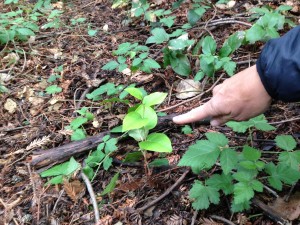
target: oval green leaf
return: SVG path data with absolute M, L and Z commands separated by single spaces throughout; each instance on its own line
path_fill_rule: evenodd
M 138 129 L 144 126 L 148 123 L 148 119 L 146 119 L 142 118 L 140 114 L 136 112 L 129 112 L 125 117 L 123 121 L 122 132 L 124 132 L 129 130 Z
M 139 147 L 144 150 L 146 150 L 158 152 L 170 152 L 172 151 L 172 147 L 170 139 L 164 134 L 162 133 L 153 133 L 149 135 L 148 134 L 147 140 L 139 143 Z

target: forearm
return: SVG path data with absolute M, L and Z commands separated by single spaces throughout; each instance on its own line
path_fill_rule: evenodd
M 256 64 L 259 75 L 264 86 L 270 96 L 274 99 L 285 101 L 287 102 L 300 101 L 300 26 L 298 26 L 280 38 L 274 39 L 269 41 L 264 48 Z

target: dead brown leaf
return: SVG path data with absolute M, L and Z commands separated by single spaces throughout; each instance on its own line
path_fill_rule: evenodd
M 85 193 L 86 189 L 84 184 L 82 184 L 79 180 L 75 180 L 71 182 L 65 180 L 63 184 L 64 189 L 68 196 L 72 199 L 74 203 L 78 203 L 76 202 L 81 198 L 82 198 Z
M 285 201 L 284 198 L 277 198 L 270 207 L 281 215 L 284 219 L 293 220 L 298 219 L 300 215 L 300 192 L 296 192 L 295 194 L 290 197 L 288 202 Z

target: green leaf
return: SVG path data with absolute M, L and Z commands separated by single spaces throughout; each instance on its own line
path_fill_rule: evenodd
M 155 92 L 150 94 L 146 96 L 145 96 L 142 102 L 143 104 L 147 106 L 151 106 L 160 104 L 164 101 L 167 96 L 167 93 L 159 92 Z
M 163 28 L 156 28 L 152 30 L 151 33 L 154 36 L 151 36 L 147 39 L 146 44 L 154 43 L 159 44 L 163 43 L 164 42 L 169 40 L 169 36 Z
M 162 67 L 154 60 L 150 58 L 146 58 L 148 59 L 144 60 L 144 66 L 151 68 L 158 69 Z
M 291 151 L 296 148 L 297 143 L 294 138 L 290 135 L 278 135 L 277 137 L 276 135 L 275 141 L 277 146 L 282 149 L 287 151 Z
M 105 147 L 104 149 L 106 154 L 109 154 L 117 150 L 119 148 L 115 145 L 117 144 L 117 139 L 115 138 L 110 138 L 109 140 L 105 142 Z
M 142 58 L 135 58 L 132 62 L 132 66 L 134 67 L 139 65 L 139 63 L 140 65 L 143 60 Z
M 140 100 L 142 100 L 144 96 L 142 91 L 141 90 L 141 89 L 133 87 L 128 87 L 130 88 L 126 88 L 125 91 L 126 91 L 131 95 L 136 98 Z
M 209 132 L 205 133 L 205 135 L 209 141 L 214 143 L 220 147 L 223 147 L 227 145 L 228 144 L 228 140 L 224 134 L 217 132 Z
M 75 130 L 84 124 L 88 121 L 88 119 L 84 117 L 78 117 L 73 120 L 72 121 L 70 124 L 71 128 L 74 130 Z
M 31 29 L 27 28 L 23 28 L 25 27 L 21 28 L 17 28 L 16 30 L 19 34 L 27 36 L 35 36 L 35 34 Z
M 86 138 L 86 134 L 84 130 L 82 129 L 75 129 L 71 136 L 71 140 L 73 141 L 77 141 L 82 140 Z
M 275 9 L 275 12 L 279 12 L 288 11 L 292 9 L 294 7 L 287 5 L 280 5 L 279 7 Z
M 97 29 L 93 30 L 95 29 L 89 29 L 88 31 L 88 35 L 92 37 L 96 35 L 98 31 Z
M 156 159 L 149 163 L 149 166 L 152 167 L 156 167 L 169 166 L 169 162 L 166 158 L 162 158 L 160 159 Z
M 242 211 L 250 209 L 250 201 L 246 201 L 239 204 L 235 204 L 234 201 L 231 206 L 231 211 L 234 212 L 242 212 Z
M 148 123 L 148 119 L 144 119 L 139 113 L 135 112 L 130 112 L 125 116 L 123 121 L 122 132 L 124 132 L 130 130 L 138 129 L 144 126 Z
M 140 114 L 141 118 L 146 119 L 147 119 L 148 122 L 143 126 L 149 130 L 154 128 L 157 124 L 158 118 L 156 113 L 154 109 L 148 106 L 142 104 L 134 111 L 139 114 Z
M 259 25 L 258 24 L 254 24 L 251 28 L 246 31 L 246 36 L 245 36 L 247 41 L 251 44 L 255 43 L 255 42 L 263 39 L 265 34 L 265 30 Z
M 233 179 L 231 175 L 229 174 L 225 175 L 225 174 L 218 175 L 220 174 L 215 174 L 206 180 L 206 185 L 216 188 L 217 190 L 221 190 L 227 195 L 233 193 L 233 186 L 232 179 Z
M 174 18 L 175 20 L 176 16 L 170 16 L 168 17 L 167 17 L 160 19 L 160 22 L 167 26 L 168 28 L 172 27 L 174 23 Z
M 258 150 L 249 146 L 245 145 L 243 148 L 242 154 L 243 156 L 246 160 L 255 161 L 259 159 L 260 159 L 261 155 L 261 152 Z
M 252 187 L 247 183 L 243 182 L 239 182 L 239 183 L 234 184 L 234 204 L 239 204 L 250 201 L 250 199 L 254 197 L 254 191 Z
M 221 151 L 220 160 L 221 167 L 224 173 L 225 174 L 229 174 L 232 170 L 236 168 L 238 160 L 238 156 L 237 152 L 232 149 L 228 148 L 226 148 Z
M 128 135 L 133 138 L 137 141 L 139 141 L 137 142 L 141 141 L 145 140 L 147 136 L 149 131 L 148 129 L 143 127 L 143 128 L 131 130 L 128 133 Z
M 206 36 L 203 41 L 202 44 L 202 52 L 206 55 L 213 55 L 215 54 L 217 45 L 215 40 L 210 36 Z
M 234 121 L 230 121 L 226 123 L 227 126 L 233 129 L 233 131 L 241 133 L 245 133 L 249 127 L 251 127 L 253 123 L 248 121 L 238 122 Z
M 119 63 L 114 60 L 110 61 L 101 68 L 101 69 L 106 70 L 112 70 L 116 69 L 119 65 Z
M 234 74 L 236 67 L 236 63 L 232 61 L 228 61 L 230 62 L 225 62 L 223 66 L 224 69 L 229 76 L 235 75 Z
M 200 140 L 202 141 L 197 141 L 196 144 L 190 146 L 187 151 L 183 156 L 178 165 L 179 166 L 189 166 L 191 167 L 193 172 L 197 174 L 202 170 L 205 169 L 210 169 L 216 162 L 220 153 L 219 147 L 216 144 L 206 140 Z
M 41 177 L 45 177 L 61 175 L 69 175 L 74 172 L 81 167 L 80 166 L 80 165 L 72 156 L 69 161 L 55 166 L 45 171 L 44 170 L 41 174 L 40 173 Z
M 291 168 L 283 164 L 280 164 L 276 166 L 271 162 L 266 165 L 265 170 L 270 176 L 269 178 L 268 176 L 268 181 L 272 187 L 280 191 L 282 190 L 282 182 L 286 183 L 291 185 L 295 183 L 300 179 L 300 175 L 299 171 L 291 169 Z
M 92 168 L 88 166 L 85 166 L 83 169 L 84 174 L 85 174 L 91 181 L 94 176 L 94 172 Z
M 141 151 L 135 151 L 137 152 L 132 152 L 128 153 L 123 161 L 125 162 L 129 162 L 133 163 L 131 162 L 136 162 L 143 158 L 143 155 Z
M 116 183 L 119 177 L 119 173 L 116 173 L 112 179 L 111 179 L 109 183 L 101 193 L 102 196 L 110 193 L 115 189 Z
M 203 15 L 206 11 L 204 8 L 200 7 L 201 8 L 191 9 L 189 10 L 187 16 L 188 21 L 193 27 L 197 22 L 197 21 L 201 19 Z
M 192 204 L 194 209 L 199 210 L 203 209 L 207 209 L 211 203 L 216 204 L 218 204 L 220 200 L 220 195 L 216 187 L 204 186 L 201 181 L 196 180 L 191 189 L 189 193 L 190 197 L 190 198 L 194 199 L 194 202 Z
M 288 166 L 289 167 L 295 170 L 299 170 L 300 160 L 300 150 L 296 150 L 298 151 L 288 152 L 284 152 L 280 153 L 278 158 L 281 163 Z
M 129 52 L 129 50 L 133 49 L 132 48 L 132 44 L 128 42 L 124 42 L 126 43 L 123 43 L 119 45 L 117 50 L 113 51 L 113 54 L 116 55 L 123 55 Z
M 171 57 L 170 59 L 170 63 L 173 70 L 180 75 L 185 76 L 186 76 L 190 75 L 191 71 L 191 67 L 190 62 L 186 54 L 180 54 L 175 57 Z
M 181 128 L 181 132 L 185 134 L 192 134 L 193 132 L 192 128 L 188 125 L 185 125 L 185 126 Z
M 58 85 L 50 85 L 52 86 L 48 86 L 46 89 L 46 93 L 49 94 L 53 94 L 60 93 L 62 90 L 62 88 L 57 86 Z
M 198 71 L 194 78 L 195 81 L 199 81 L 203 79 L 205 75 L 203 72 L 204 71 Z
M 110 157 L 105 157 L 103 161 L 103 166 L 104 170 L 107 170 L 111 167 L 113 159 Z
M 172 151 L 172 147 L 170 139 L 164 134 L 162 133 L 153 133 L 149 135 L 148 134 L 147 140 L 139 143 L 139 147 L 144 150 L 148 150 L 158 152 L 170 152 Z

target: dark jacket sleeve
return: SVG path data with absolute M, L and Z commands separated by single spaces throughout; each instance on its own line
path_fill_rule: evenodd
M 263 49 L 261 54 L 256 64 L 259 75 L 263 84 L 265 88 L 269 94 L 273 99 L 281 100 L 287 102 L 300 101 L 300 25 L 291 30 L 283 36 L 279 38 L 268 41 Z

